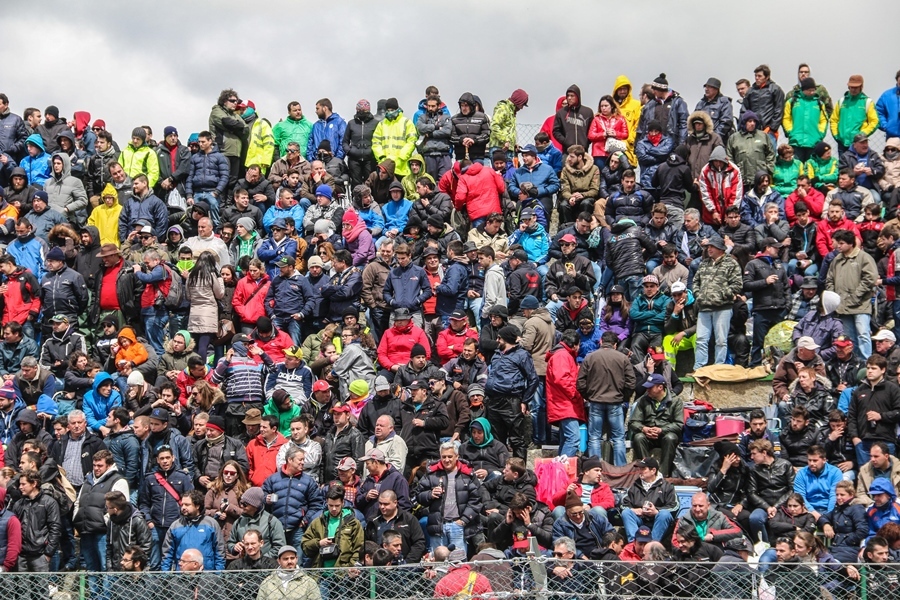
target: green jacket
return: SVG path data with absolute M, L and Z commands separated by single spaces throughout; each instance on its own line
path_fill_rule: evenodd
M 826 88 L 820 84 L 816 84 L 816 95 L 822 102 L 825 108 L 826 114 L 830 117 L 833 113 L 834 107 L 832 98 Z M 799 83 L 793 87 L 789 93 L 786 93 L 785 97 L 788 98 L 796 94 L 802 93 Z
M 843 98 L 838 104 L 831 116 L 831 129 L 833 137 L 843 146 L 848 147 L 852 144 L 854 136 L 861 132 L 869 136 L 877 129 L 879 121 L 874 101 L 863 93 L 853 97 L 847 91 Z
M 234 556 L 234 547 L 237 543 L 242 541 L 244 535 L 248 530 L 253 529 L 260 531 L 262 535 L 263 546 L 262 555 L 272 558 L 277 558 L 278 552 L 282 546 L 287 544 L 282 523 L 270 513 L 261 509 L 254 517 L 248 517 L 243 515 L 236 520 L 232 526 L 226 545 L 226 556 Z
M 239 114 L 233 111 L 227 111 L 222 105 L 217 104 L 212 107 L 209 119 L 209 130 L 213 135 L 221 153 L 227 157 L 240 157 L 243 141 L 249 133 L 248 126 Z
M 435 183 L 433 177 L 429 174 L 425 172 L 425 165 L 423 157 L 418 152 L 414 152 L 408 162 L 417 161 L 421 164 L 421 168 L 419 174 L 414 176 L 411 172 L 402 178 L 400 182 L 404 190 L 404 197 L 409 200 L 414 202 L 419 199 L 419 195 L 416 190 L 416 180 L 421 177 L 425 177 Z
M 395 164 L 395 176 L 401 178 L 409 174 L 408 161 L 416 151 L 416 143 L 418 135 L 415 125 L 401 113 L 393 122 L 385 118 L 376 126 L 372 139 L 372 150 L 377 162 L 381 163 L 385 158 L 391 158 Z
M 825 106 L 817 94 L 807 98 L 806 94 L 800 93 L 789 98 L 785 103 L 784 113 L 782 125 L 791 145 L 803 148 L 811 148 L 824 139 L 828 126 L 828 117 Z
M 797 187 L 797 182 L 799 175 L 803 172 L 804 166 L 802 162 L 795 158 L 790 163 L 777 158 L 775 163 L 772 183 L 772 187 L 784 198 L 791 194 Z
M 658 405 L 647 393 L 641 396 L 636 403 L 629 421 L 629 429 L 634 433 L 641 433 L 643 427 L 659 427 L 662 431 L 660 436 L 671 433 L 676 435 L 681 439 L 684 425 L 683 402 L 677 398 L 673 398 L 668 390 L 666 395 Z
M 301 414 L 301 408 L 295 404 L 292 404 L 290 410 L 281 412 L 276 405 L 274 400 L 270 399 L 266 404 L 263 410 L 263 415 L 273 415 L 279 417 L 279 425 L 278 429 L 280 433 L 286 437 L 290 436 L 290 421 Z
M 119 156 L 118 162 L 129 177 L 133 178 L 142 173 L 148 177 L 148 182 L 151 189 L 155 186 L 159 178 L 159 166 L 158 157 L 153 148 L 150 148 L 146 143 L 135 149 L 130 142 L 123 150 Z
M 286 600 L 321 600 L 321 593 L 315 580 L 299 568 L 294 570 L 291 577 L 286 581 L 281 576 L 287 576 L 286 572 L 279 568 L 265 579 L 260 586 L 256 600 L 267 600 L 271 599 Z
M 360 550 L 364 542 L 364 533 L 363 528 L 351 509 L 344 508 L 341 518 L 341 522 L 333 539 L 337 545 L 340 553 L 333 566 L 337 568 L 353 566 L 358 559 Z M 304 533 L 302 540 L 302 551 L 304 555 L 312 560 L 312 568 L 321 568 L 325 566 L 323 558 L 319 555 L 320 541 L 328 536 L 328 522 L 330 515 L 327 509 L 310 524 Z
M 740 130 L 729 136 L 726 151 L 728 159 L 737 165 L 741 173 L 743 183 L 745 188 L 751 187 L 755 174 L 759 171 L 764 171 L 771 174 L 774 170 L 775 153 L 767 134 L 760 130 L 756 130 L 752 133 Z
M 288 142 L 294 142 L 299 143 L 301 155 L 305 157 L 309 136 L 311 132 L 313 125 L 304 115 L 300 120 L 293 120 L 288 117 L 278 122 L 273 128 L 273 133 L 276 145 L 278 146 L 280 156 L 286 156 Z
M 734 296 L 742 291 L 743 285 L 742 270 L 737 260 L 729 254 L 725 254 L 717 262 L 708 257 L 703 259 L 695 275 L 693 282 L 693 288 L 696 306 L 699 312 L 724 310 L 732 308 L 734 303 Z
M 510 151 L 514 151 L 516 144 L 516 114 L 515 105 L 508 98 L 497 103 L 491 118 L 489 147 L 503 147 L 504 143 L 508 142 Z
M 838 179 L 840 169 L 838 159 L 833 156 L 826 160 L 822 160 L 813 155 L 804 165 L 804 173 L 809 177 L 811 184 L 817 188 L 821 188 L 827 186 L 836 186 Z
M 871 300 L 875 292 L 875 284 L 878 277 L 877 268 L 874 259 L 866 252 L 857 247 L 847 256 L 839 253 L 832 262 L 828 270 L 825 289 L 836 292 L 840 297 L 841 301 L 836 311 L 837 315 L 871 314 L 872 310 Z

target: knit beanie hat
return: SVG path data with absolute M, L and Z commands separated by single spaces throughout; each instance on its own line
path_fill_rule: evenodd
M 209 417 L 206 427 L 209 429 L 214 429 L 220 432 L 220 433 L 224 433 L 225 429 L 225 425 L 224 418 L 220 416 L 214 415 Z
M 362 99 L 357 102 L 356 107 L 356 112 L 371 112 L 371 106 L 369 101 L 365 99 Z
M 800 89 L 803 90 L 816 89 L 816 82 L 811 76 L 800 81 Z
M 318 196 L 323 196 L 331 200 L 333 196 L 332 188 L 327 185 L 320 185 L 316 188 L 315 195 Z
M 50 115 L 57 119 L 59 118 L 59 108 L 54 105 L 50 105 L 45 109 L 44 114 L 46 115 Z
M 427 356 L 426 349 L 422 344 L 417 343 L 411 348 L 410 357 L 411 359 L 418 356 Z
M 565 502 L 565 509 L 576 508 L 584 505 L 583 504 L 582 499 L 573 492 L 569 491 L 571 492 L 567 492 Z
M 252 218 L 248 217 L 242 217 L 237 220 L 237 224 L 245 228 L 249 232 L 255 231 L 256 226 L 255 222 Z
M 352 210 L 347 210 L 344 214 L 342 218 L 342 223 L 347 223 L 354 227 L 355 227 L 359 220 L 359 218 L 356 212 Z
M 13 380 L 10 379 L 4 382 L 2 386 L 0 386 L 0 398 L 15 400 L 16 396 Z
M 385 110 L 389 111 L 394 110 L 399 110 L 399 104 L 397 99 L 392 97 L 393 98 L 388 98 L 385 102 Z
M 351 382 L 348 388 L 351 395 L 355 397 L 365 397 L 369 395 L 369 385 L 364 379 L 358 379 Z
M 240 501 L 248 505 L 258 508 L 262 508 L 265 498 L 265 494 L 261 487 L 251 487 L 242 494 Z
M 529 99 L 529 95 L 524 90 L 520 89 L 515 89 L 512 93 L 508 99 L 520 110 L 526 106 L 527 106 Z
M 190 334 L 187 330 L 180 330 L 176 332 L 176 335 L 183 337 L 184 341 L 186 347 L 190 345 L 192 338 Z
M 665 73 L 661 73 L 658 77 L 654 79 L 650 86 L 654 89 L 664 91 L 668 91 L 669 88 L 667 79 Z
M 504 340 L 508 343 L 515 344 L 520 336 L 520 332 L 519 328 L 514 325 L 506 325 L 500 329 L 498 333 L 500 339 Z
M 813 148 L 813 153 L 816 157 L 821 158 L 830 147 L 826 142 L 820 141 L 815 144 Z
M 324 139 L 319 143 L 318 149 L 320 150 L 324 150 L 330 153 L 332 152 L 332 148 L 330 140 Z
M 317 219 L 314 225 L 314 234 L 330 234 L 333 230 L 334 224 L 330 219 Z

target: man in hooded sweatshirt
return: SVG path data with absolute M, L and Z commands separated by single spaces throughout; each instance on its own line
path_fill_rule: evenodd
M 37 126 L 36 131 L 43 139 L 45 148 L 48 153 L 53 153 L 60 150 L 57 140 L 57 137 L 61 131 L 68 129 L 68 125 L 65 119 L 60 119 L 59 114 L 59 109 L 53 105 L 49 105 L 44 112 L 44 123 Z
M 561 143 L 563 153 L 567 152 L 569 146 L 580 145 L 587 149 L 590 144 L 587 134 L 594 115 L 592 110 L 581 103 L 581 92 L 579 86 L 572 84 L 566 91 L 566 104 L 558 110 L 555 116 L 553 128 L 553 137 Z
M 404 177 L 410 173 L 408 162 L 415 151 L 418 134 L 416 128 L 412 121 L 404 116 L 396 98 L 389 98 L 386 102 L 385 119 L 376 126 L 372 139 L 372 151 L 377 162 L 380 163 L 386 159 L 392 159 L 395 167 L 394 172 L 397 177 Z
M 752 187 L 753 179 L 756 173 L 763 170 L 771 176 L 774 172 L 775 160 L 775 151 L 766 134 L 760 127 L 760 118 L 751 110 L 746 110 L 740 118 L 738 130 L 734 135 L 730 136 L 726 148 L 726 153 L 729 160 L 735 163 L 741 173 L 744 188 Z
M 53 155 L 51 163 L 52 172 L 50 178 L 45 181 L 44 188 L 47 193 L 50 206 L 65 215 L 71 223 L 77 226 L 83 226 L 87 218 L 86 209 L 88 202 L 88 196 L 82 182 L 71 174 L 71 164 L 69 155 L 63 152 L 58 152 Z
M 118 161 L 129 177 L 134 178 L 140 174 L 145 174 L 148 178 L 149 184 L 151 188 L 155 187 L 159 178 L 159 164 L 157 155 L 151 147 L 146 144 L 147 135 L 145 130 L 141 127 L 136 127 L 132 132 L 131 141 L 121 153 Z
M 28 184 L 42 188 L 45 181 L 51 177 L 50 155 L 46 152 L 44 142 L 42 137 L 36 133 L 29 136 L 25 142 L 27 154 L 20 162 L 20 167 L 24 170 L 27 177 Z

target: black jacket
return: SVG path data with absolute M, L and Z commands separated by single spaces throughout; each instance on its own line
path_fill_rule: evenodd
M 402 542 L 402 548 L 401 552 L 407 564 L 412 564 L 420 562 L 425 553 L 426 547 L 425 537 L 418 519 L 408 511 L 398 510 L 397 515 L 389 527 L 400 534 Z M 368 521 L 365 530 L 365 540 L 375 542 L 380 545 L 381 540 L 378 536 L 378 531 L 384 523 L 384 518 L 380 515 Z
M 493 437 L 492 442 L 480 448 L 474 444 L 471 439 L 459 447 L 459 457 L 472 467 L 473 471 L 484 469 L 489 472 L 496 471 L 502 471 L 506 463 L 510 456 L 506 445 Z M 499 482 L 502 478 L 498 477 L 493 480 Z M 526 475 L 520 479 L 525 479 Z
M 23 497 L 16 501 L 12 508 L 13 512 L 18 516 L 21 523 L 22 542 L 21 555 L 27 557 L 36 557 L 42 555 L 49 557 L 55 554 L 59 546 L 62 530 L 59 504 L 51 496 L 41 491 L 33 500 Z
M 365 454 L 365 439 L 359 430 L 349 425 L 338 433 L 334 429 L 325 437 L 323 447 L 323 481 L 327 482 L 337 479 L 337 466 L 341 459 L 349 456 L 355 460 Z
M 375 424 L 380 416 L 387 415 L 393 418 L 395 424 L 400 424 L 400 407 L 402 402 L 392 394 L 385 398 L 375 394 L 369 400 L 363 408 L 358 418 L 357 427 L 363 434 L 367 438 L 374 435 Z
M 101 438 L 96 435 L 89 430 L 86 430 L 82 444 L 81 463 L 83 473 L 85 478 L 92 473 L 93 455 L 100 450 L 107 449 Z M 63 465 L 67 447 L 71 437 L 67 434 L 58 440 L 53 442 L 49 449 L 49 454 L 59 465 Z
M 786 457 L 794 467 L 803 467 L 807 465 L 807 449 L 816 442 L 817 434 L 816 428 L 811 422 L 807 427 L 799 431 L 795 431 L 789 426 L 782 429 L 780 433 L 780 442 Z M 799 405 L 795 403 L 794 406 Z
M 628 490 L 623 506 L 633 508 L 640 508 L 647 502 L 651 502 L 659 510 L 675 510 L 678 505 L 678 500 L 673 486 L 660 476 L 652 484 L 648 490 L 644 489 L 641 479 L 636 480 L 634 484 Z
M 758 257 L 749 262 L 744 269 L 743 280 L 743 288 L 745 292 L 752 293 L 754 310 L 774 309 L 779 310 L 786 310 L 791 306 L 790 283 L 781 260 Z M 771 275 L 777 275 L 778 279 L 774 284 L 770 284 L 765 280 Z
M 743 268 L 757 252 L 757 236 L 755 230 L 744 223 L 740 222 L 735 229 L 723 224 L 718 232 L 723 241 L 726 236 L 735 244 L 730 252 Z M 813 245 L 815 242 L 815 235 L 813 235 Z
M 262 211 L 258 204 L 255 204 L 254 195 L 258 194 L 262 194 L 266 196 L 268 205 L 274 204 L 276 197 L 275 189 L 270 180 L 265 177 L 260 177 L 259 181 L 254 184 L 249 183 L 246 179 L 239 179 L 237 186 L 247 190 L 251 201 L 250 206 L 254 206 Z M 263 231 L 259 227 L 257 231 Z
M 461 143 L 463 139 L 468 138 L 472 139 L 474 143 L 468 150 L 470 159 L 474 161 L 485 158 L 486 147 L 490 137 L 490 121 L 484 113 L 477 110 L 474 96 L 468 92 L 464 92 L 459 99 L 459 104 L 466 103 L 472 107 L 472 112 L 468 117 L 459 112 L 451 118 L 451 133 L 450 142 L 454 147 L 454 152 L 457 160 L 462 160 L 466 154 L 466 149 Z
M 409 458 L 420 459 L 424 457 L 433 458 L 438 457 L 439 439 L 440 433 L 450 425 L 446 404 L 440 401 L 430 394 L 418 410 L 409 398 L 401 404 L 401 417 L 399 434 L 407 444 Z M 415 427 L 412 422 L 416 418 L 424 421 L 424 427 Z M 410 467 L 418 466 L 408 460 L 406 464 Z
M 116 281 L 116 292 L 126 323 L 139 322 L 140 314 L 140 299 L 143 290 L 143 286 L 134 275 L 131 262 L 124 259 Z M 92 297 L 96 300 L 92 304 L 89 314 L 89 323 L 95 327 L 99 322 L 100 306 L 99 298 L 102 282 L 106 267 L 102 267 L 96 278 Z
M 686 160 L 672 152 L 664 163 L 660 164 L 652 177 L 652 187 L 654 197 L 664 204 L 678 208 L 683 209 L 685 202 L 685 192 L 693 189 L 693 179 L 690 167 Z
M 531 262 L 523 262 L 514 270 L 509 273 L 506 283 L 508 296 L 507 297 L 509 315 L 515 315 L 519 310 L 519 306 L 522 300 L 527 296 L 533 296 L 539 300 L 541 297 L 541 276 Z
M 244 469 L 245 473 L 249 473 L 249 465 L 245 446 L 240 440 L 231 437 L 225 436 L 222 463 L 229 460 L 234 460 Z M 195 472 L 194 485 L 199 488 L 199 478 L 205 474 L 209 451 L 208 437 L 193 445 L 192 450 Z
M 459 519 L 463 521 L 467 538 L 481 529 L 480 516 L 482 509 L 482 502 L 479 488 L 481 483 L 473 476 L 471 467 L 460 460 L 456 473 L 455 480 L 456 499 L 459 512 Z M 430 535 L 442 535 L 443 516 L 446 494 L 443 494 L 436 498 L 432 497 L 432 490 L 439 486 L 446 491 L 448 479 L 445 471 L 441 463 L 437 462 L 429 467 L 428 472 L 420 479 L 416 492 L 416 498 L 418 503 L 426 507 L 428 511 L 427 530 Z
M 748 472 L 743 462 L 731 468 L 723 475 L 720 470 L 722 461 L 718 461 L 713 465 L 713 469 L 708 476 L 708 491 L 710 503 L 723 513 L 723 508 L 729 508 L 739 504 L 744 505 L 746 501 L 746 494 L 748 478 Z
M 152 534 L 141 512 L 129 503 L 124 512 L 114 517 L 110 514 L 107 526 L 106 549 L 106 571 L 121 571 L 121 559 L 129 547 L 135 545 L 141 548 L 147 556 L 149 556 Z
M 748 509 L 752 510 L 756 508 L 766 509 L 782 505 L 793 491 L 794 473 L 793 467 L 789 461 L 781 458 L 776 458 L 771 465 L 753 465 L 748 474 L 747 498 L 749 504 Z
M 536 491 L 537 479 L 533 471 L 528 469 L 522 476 L 511 482 L 505 480 L 502 476 L 493 478 L 482 485 L 484 510 L 498 509 L 504 514 L 515 493 L 523 493 L 528 500 L 530 506 L 534 506 L 536 501 Z M 480 468 L 476 464 L 475 469 Z
M 751 110 L 759 118 L 757 130 L 770 129 L 772 133 L 777 132 L 783 121 L 785 102 L 785 92 L 770 79 L 765 86 L 761 88 L 755 83 L 751 86 L 743 100 L 741 114 Z
M 567 106 L 559 109 L 556 114 L 553 125 L 553 137 L 560 143 L 563 154 L 567 152 L 568 147 L 575 145 L 582 145 L 586 150 L 589 144 L 587 134 L 594 116 L 593 111 L 581 103 L 581 92 L 579 86 L 572 84 L 567 90 L 567 94 L 572 91 L 577 95 L 579 104 L 574 107 Z
M 858 437 L 865 441 L 883 441 L 889 443 L 894 443 L 896 438 L 895 431 L 896 424 L 900 421 L 900 387 L 893 383 L 883 380 L 873 387 L 866 381 L 862 381 L 853 392 L 848 412 L 848 432 L 851 438 Z M 874 422 L 869 422 L 866 416 L 870 409 L 881 413 L 881 420 Z
M 605 259 L 606 263 L 613 271 L 618 280 L 632 276 L 643 275 L 646 270 L 644 258 L 645 253 L 649 256 L 655 255 L 656 247 L 654 243 L 641 229 L 638 225 L 620 221 L 612 225 L 611 230 L 612 234 L 609 238 L 606 247 Z
M 43 314 L 50 316 L 60 314 L 68 316 L 70 321 L 75 319 L 86 309 L 88 302 L 88 294 L 84 280 L 80 273 L 64 265 L 61 270 L 54 273 L 49 271 L 44 276 L 41 282 L 41 297 Z M 99 300 L 93 305 L 99 307 Z
M 378 122 L 371 113 L 365 113 L 362 117 L 358 112 L 353 119 L 347 121 L 345 132 L 342 142 L 342 147 L 345 155 L 351 160 L 360 161 L 364 161 L 368 160 L 374 162 L 374 156 L 372 150 L 372 138 Z
M 154 193 L 165 202 L 168 191 L 164 189 L 158 184 L 165 180 L 171 178 L 179 191 L 184 197 L 185 193 L 184 184 L 190 172 L 191 154 L 190 149 L 179 141 L 175 153 L 175 165 L 172 169 L 171 153 L 165 142 L 158 145 L 155 149 L 157 155 L 159 167 L 159 174 L 158 183 Z M 118 563 L 115 564 L 118 569 Z

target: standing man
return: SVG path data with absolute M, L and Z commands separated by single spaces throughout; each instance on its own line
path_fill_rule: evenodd
M 526 416 L 530 399 L 535 395 L 539 383 L 531 355 L 518 344 L 519 330 L 516 326 L 506 325 L 499 330 L 498 350 L 491 362 L 489 374 L 485 384 L 485 390 L 489 400 L 487 404 L 488 420 L 498 439 L 505 442 L 510 446 L 513 456 L 524 459 L 527 455 Z
M 734 121 L 732 103 L 732 99 L 720 93 L 721 81 L 711 76 L 704 86 L 704 95 L 695 107 L 695 111 L 701 111 L 709 115 L 713 123 L 713 131 L 719 135 L 723 143 L 727 142 L 728 137 L 734 129 Z
M 72 520 L 73 525 L 80 534 L 81 552 L 87 570 L 91 572 L 103 571 L 107 564 L 106 556 L 107 546 L 106 494 L 110 492 L 120 492 L 124 498 L 131 497 L 128 482 L 118 470 L 110 450 L 102 449 L 93 454 L 93 471 L 85 480 L 76 499 Z M 92 581 L 92 588 L 96 588 L 96 581 Z
M 415 150 L 415 146 L 418 136 L 416 128 L 412 121 L 404 116 L 396 98 L 388 98 L 385 104 L 385 118 L 376 126 L 372 139 L 372 151 L 376 160 L 380 164 L 386 159 L 391 159 L 395 164 L 394 174 L 399 179 L 410 174 L 408 162 Z
M 744 271 L 743 280 L 743 290 L 753 295 L 753 339 L 750 363 L 751 367 L 761 364 L 765 336 L 774 325 L 784 319 L 791 304 L 790 283 L 783 265 L 779 258 L 782 243 L 773 238 L 765 238 L 762 243 L 763 251 L 756 258 L 748 263 Z
M 856 450 L 857 465 L 866 465 L 870 460 L 870 450 L 876 442 L 886 443 L 890 455 L 895 455 L 896 445 L 895 427 L 900 418 L 900 388 L 886 380 L 887 360 L 879 354 L 872 354 L 866 361 L 866 379 L 858 385 L 852 394 L 848 414 L 848 433 Z
M 684 100 L 677 91 L 670 90 L 665 73 L 661 73 L 650 85 L 653 98 L 643 106 L 637 129 L 637 141 L 644 139 L 649 132 L 650 123 L 656 121 L 661 124 L 664 133 L 673 143 L 674 147 L 685 143 L 687 136 L 687 120 L 690 112 Z
M 507 153 L 507 158 L 511 161 L 517 150 L 517 131 L 516 114 L 528 106 L 529 96 L 523 89 L 515 89 L 507 99 L 499 101 L 495 107 L 490 122 L 490 136 L 488 144 L 489 152 L 492 156 L 494 150 L 499 149 Z
M 169 572 L 176 563 L 175 558 L 182 555 L 187 550 L 192 549 L 201 552 L 203 569 L 210 571 L 221 571 L 225 569 L 225 546 L 221 528 L 213 517 L 204 515 L 204 494 L 198 490 L 192 490 L 181 499 L 181 518 L 170 527 L 165 537 L 161 570 Z M 178 561 L 177 571 L 183 570 L 183 561 Z
M 279 153 L 279 157 L 284 157 L 287 153 L 289 143 L 293 142 L 297 143 L 299 148 L 305 152 L 308 146 L 310 134 L 313 128 L 313 124 L 307 119 L 303 113 L 301 105 L 298 101 L 290 101 L 287 106 L 288 115 L 273 127 L 273 134 Z
M 305 451 L 298 447 L 291 447 L 285 454 L 285 463 L 282 469 L 267 478 L 262 486 L 268 511 L 282 523 L 285 531 L 285 539 L 289 542 L 295 542 L 299 545 L 311 517 L 324 508 L 323 495 L 317 484 L 309 475 L 304 473 Z
M 741 293 L 743 285 L 740 266 L 732 254 L 727 253 L 724 241 L 718 237 L 713 237 L 706 246 L 707 257 L 703 259 L 694 277 L 693 288 L 697 311 L 697 326 L 694 370 L 707 365 L 710 335 L 715 334 L 715 364 L 725 364 L 728 350 L 727 343 L 735 296 Z M 684 302 L 680 309 L 677 301 L 672 315 L 672 319 L 681 319 L 684 308 Z
M 816 144 L 824 139 L 828 126 L 828 113 L 823 100 L 817 93 L 816 82 L 810 76 L 800 82 L 798 91 L 785 103 L 783 121 L 783 128 L 796 157 L 802 162 L 808 161 Z
M 450 144 L 453 124 L 446 108 L 441 109 L 443 104 L 438 94 L 432 94 L 425 99 L 425 111 L 416 122 L 416 127 L 420 137 L 419 151 L 424 156 L 425 171 L 437 181 L 451 168 Z
M 613 461 L 616 466 L 626 465 L 625 436 L 625 404 L 633 393 L 636 386 L 636 380 L 633 367 L 628 357 L 617 350 L 618 338 L 616 332 L 606 331 L 601 337 L 601 348 L 587 355 L 581 365 L 578 373 L 577 390 L 588 403 L 588 455 L 596 457 L 602 456 L 601 445 L 604 428 L 604 421 L 608 421 L 613 449 Z
M 238 107 L 242 102 L 235 90 L 227 89 L 220 92 L 217 103 L 212 109 L 209 117 L 208 130 L 211 134 L 219 151 L 225 156 L 229 165 L 229 174 L 227 190 L 232 190 L 239 176 L 241 152 L 244 144 L 249 135 L 249 127 L 243 119 Z
M 187 201 L 189 205 L 202 200 L 209 204 L 211 217 L 215 226 L 218 227 L 220 220 L 220 208 L 222 199 L 229 181 L 230 172 L 229 162 L 230 158 L 223 155 L 218 147 L 213 142 L 212 134 L 208 131 L 201 131 L 198 138 L 200 151 L 190 157 L 189 173 L 185 183 L 185 192 Z
M 315 109 L 318 120 L 312 127 L 308 137 L 305 157 L 311 161 L 316 155 L 320 143 L 325 140 L 329 141 L 336 157 L 343 160 L 344 152 L 342 144 L 346 127 L 346 121 L 338 114 L 333 112 L 333 105 L 327 97 L 316 102 Z
M 847 86 L 848 90 L 835 106 L 830 118 L 831 132 L 838 145 L 838 155 L 843 155 L 849 148 L 857 134 L 862 133 L 868 137 L 878 128 L 879 118 L 874 101 L 863 93 L 864 78 L 859 74 L 850 76 Z
M 743 111 L 747 112 L 752 111 L 758 116 L 758 127 L 770 137 L 772 151 L 777 145 L 778 130 L 783 121 L 785 105 L 785 93 L 775 82 L 770 79 L 771 71 L 768 65 L 763 64 L 754 69 L 754 81 L 743 100 Z
M 572 84 L 567 90 L 565 95 L 566 101 L 563 106 L 556 113 L 553 125 L 553 136 L 562 146 L 561 150 L 563 154 L 567 154 L 569 146 L 580 145 L 587 150 L 590 144 L 587 134 L 594 116 L 593 111 L 588 107 L 583 105 L 581 101 L 581 91 L 578 85 Z
M 872 347 L 870 323 L 872 310 L 871 301 L 875 293 L 875 284 L 878 277 L 876 264 L 871 255 L 857 247 L 853 232 L 840 228 L 832 234 L 833 246 L 838 252 L 828 269 L 825 288 L 838 294 L 841 300 L 836 312 L 842 322 L 845 334 L 852 340 L 862 358 L 867 359 L 872 353 Z
M 896 85 L 883 92 L 876 103 L 876 110 L 878 118 L 878 128 L 884 132 L 887 138 L 896 137 L 900 137 L 900 69 L 895 75 Z
M 5 153 L 17 160 L 21 159 L 25 154 L 25 141 L 29 133 L 22 118 L 10 111 L 8 96 L 4 93 L 0 93 L 0 153 Z
M 42 481 L 38 471 L 25 471 L 19 475 L 19 489 L 22 497 L 13 504 L 12 510 L 21 522 L 21 540 L 22 544 L 17 566 L 19 572 L 50 572 L 50 559 L 59 548 L 62 529 L 59 503 L 49 495 L 43 492 L 41 487 Z M 11 543 L 13 539 L 8 539 L 7 544 Z

